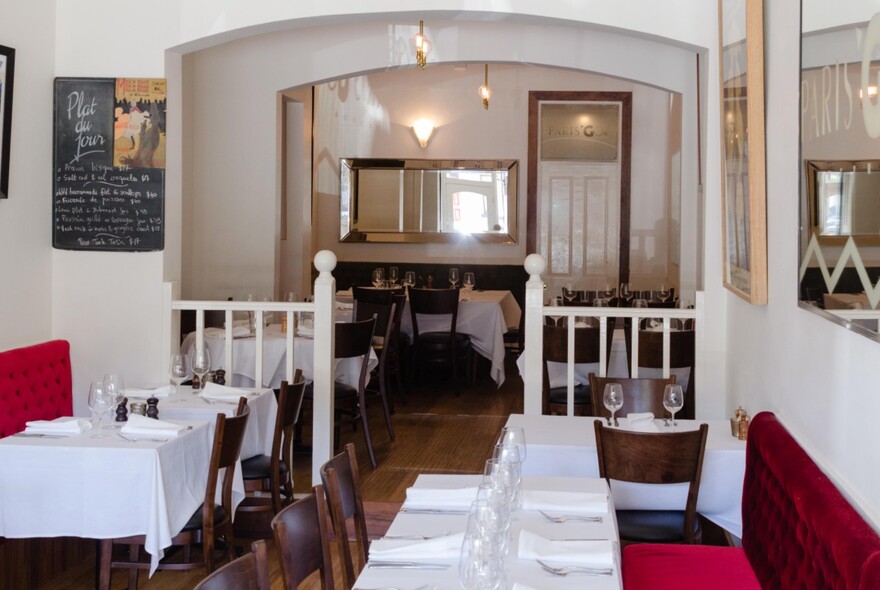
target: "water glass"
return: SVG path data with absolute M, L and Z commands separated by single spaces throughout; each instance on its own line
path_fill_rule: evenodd
M 463 540 L 459 568 L 459 579 L 461 586 L 467 590 L 495 590 L 506 587 L 504 572 L 504 555 L 506 539 L 509 533 L 501 524 L 496 512 L 488 501 L 478 500 L 471 504 L 466 532 Z
M 93 428 L 97 431 L 91 438 L 103 438 L 102 427 L 102 423 L 104 414 L 113 407 L 115 399 L 104 386 L 103 380 L 96 380 L 91 382 L 88 398 L 88 405 L 95 417 L 95 422 Z
M 388 279 L 393 287 L 396 284 L 399 278 L 398 267 L 394 266 L 390 266 L 388 270 Z
M 512 512 L 519 508 L 522 500 L 522 486 L 521 463 L 518 459 L 518 453 L 514 446 L 511 453 L 509 450 L 504 456 L 487 460 L 484 471 L 484 476 L 496 481 L 500 485 L 506 486 L 510 492 L 510 508 Z
M 664 408 L 671 413 L 673 427 L 677 426 L 677 422 L 675 420 L 675 413 L 683 407 L 684 397 L 681 385 L 670 384 L 665 386 L 663 401 Z M 666 426 L 670 425 L 667 421 Z
M 372 272 L 372 283 L 375 288 L 380 288 L 383 286 L 385 278 L 384 268 L 375 268 Z
M 613 421 L 614 425 L 619 425 L 615 416 L 617 410 L 619 410 L 623 405 L 623 393 L 621 384 L 617 383 L 607 383 L 604 390 L 603 399 L 604 406 L 611 412 L 611 417 L 609 420 L 609 426 Z
M 563 297 L 566 301 L 571 302 L 576 298 L 577 292 L 572 284 L 573 283 L 566 283 L 562 289 Z
M 523 428 L 521 427 L 512 427 L 506 426 L 502 428 L 501 433 L 495 445 L 512 444 L 516 445 L 519 453 L 519 457 L 521 461 L 525 461 L 527 454 L 526 441 Z
M 416 280 L 414 271 L 406 271 L 404 275 L 403 285 L 410 287 L 415 285 L 415 280 Z
M 466 291 L 470 291 L 474 288 L 475 284 L 475 276 L 473 272 L 465 272 L 463 280 L 463 286 Z
M 180 402 L 179 393 L 182 382 L 186 380 L 189 374 L 187 363 L 187 357 L 182 354 L 172 354 L 170 359 L 169 374 L 170 379 L 175 385 L 171 402 Z
M 204 377 L 211 369 L 211 360 L 209 350 L 205 345 L 197 348 L 192 363 L 192 369 L 195 374 L 199 376 L 199 390 L 203 389 L 205 385 Z
M 449 269 L 449 273 L 448 277 L 452 288 L 456 288 L 458 284 L 459 280 L 459 269 L 454 267 Z
M 110 374 L 105 374 L 103 379 L 105 388 L 113 400 L 114 404 L 117 405 L 121 403 L 125 396 L 125 390 L 124 381 L 122 375 L 118 373 L 108 373 Z

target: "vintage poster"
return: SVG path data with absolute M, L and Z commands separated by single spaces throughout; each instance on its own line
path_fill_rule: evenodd
M 130 78 L 116 78 L 114 118 L 114 150 L 113 165 L 137 168 L 149 168 L 164 169 L 166 156 L 166 79 Z

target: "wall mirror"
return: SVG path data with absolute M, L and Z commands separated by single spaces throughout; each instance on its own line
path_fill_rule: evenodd
M 880 207 L 880 102 L 878 98 L 880 63 L 880 14 L 874 1 L 854 0 L 841 7 L 823 0 L 802 0 L 801 94 L 801 201 L 799 290 L 801 307 L 822 315 L 840 325 L 880 341 Z
M 390 242 L 413 243 L 473 241 L 485 243 L 514 244 L 516 240 L 518 162 L 513 160 L 340 159 L 340 242 Z

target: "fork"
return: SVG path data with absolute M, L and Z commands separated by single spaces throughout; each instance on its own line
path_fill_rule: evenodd
M 415 535 L 416 534 L 408 535 L 386 535 L 381 538 L 389 540 L 429 540 L 433 539 L 447 536 L 451 534 L 451 531 L 446 531 L 436 535 L 431 536 Z
M 610 576 L 614 573 L 612 568 L 594 568 L 576 565 L 568 565 L 557 567 L 552 566 L 540 560 L 536 560 L 544 570 L 552 574 L 560 576 L 565 576 L 574 573 L 579 573 L 591 575 L 599 575 Z
M 552 515 L 542 510 L 538 510 L 544 517 L 553 522 L 559 523 L 563 523 L 570 520 L 601 523 L 604 519 L 600 516 L 576 515 Z

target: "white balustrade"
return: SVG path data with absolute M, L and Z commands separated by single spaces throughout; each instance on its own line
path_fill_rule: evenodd
M 543 256 L 532 254 L 525 258 L 524 267 L 530 277 L 526 284 L 525 354 L 524 383 L 524 414 L 542 414 L 543 362 L 543 327 L 546 316 L 571 319 L 567 322 L 568 336 L 567 389 L 567 414 L 573 416 L 574 406 L 575 369 L 574 354 L 575 318 L 596 318 L 600 327 L 599 342 L 606 342 L 609 318 L 632 318 L 631 327 L 632 342 L 630 364 L 630 373 L 634 378 L 638 378 L 639 321 L 644 318 L 662 318 L 663 346 L 663 377 L 668 378 L 670 374 L 670 336 L 672 319 L 695 320 L 701 316 L 702 292 L 697 293 L 695 309 L 661 308 L 632 308 L 576 306 L 562 307 L 544 305 L 545 290 L 541 275 L 547 267 Z M 600 346 L 599 376 L 606 376 L 608 362 L 606 346 Z M 695 330 L 698 343 L 701 321 L 695 321 Z M 694 364 L 700 364 L 698 351 Z

